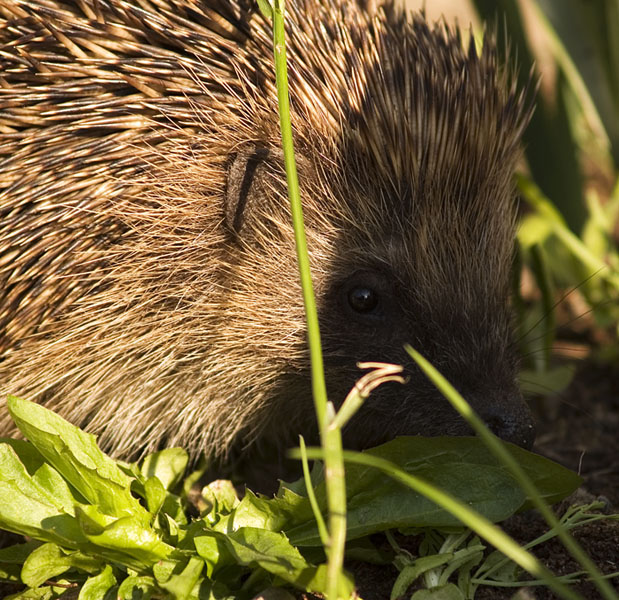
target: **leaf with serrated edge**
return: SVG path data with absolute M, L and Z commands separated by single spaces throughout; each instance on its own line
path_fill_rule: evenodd
M 267 571 L 294 585 L 300 589 L 322 593 L 326 588 L 326 566 L 322 565 L 318 567 L 309 564 L 296 548 L 292 545 L 284 534 L 251 527 L 244 527 L 224 537 L 226 543 L 239 563 L 248 566 L 257 564 Z M 340 585 L 345 588 L 344 597 L 349 597 L 352 592 L 352 583 L 348 577 L 344 576 Z
M 149 514 L 130 493 L 131 479 L 120 470 L 115 462 L 97 447 L 95 437 L 82 431 L 51 411 L 37 404 L 9 396 L 8 401 L 9 412 L 20 430 L 59 473 L 84 496 L 87 501 L 98 506 L 102 512 L 118 517 L 132 515 L 148 523 Z
M 158 561 L 166 558 L 172 553 L 173 548 L 162 541 L 154 530 L 149 527 L 145 527 L 140 521 L 131 517 L 125 517 L 114 521 L 105 527 L 98 530 L 84 528 L 85 534 L 90 541 L 98 546 L 129 555 L 135 559 L 150 567 Z M 78 513 L 78 517 L 82 518 L 82 513 Z

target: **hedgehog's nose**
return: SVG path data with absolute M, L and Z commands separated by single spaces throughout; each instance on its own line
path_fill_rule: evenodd
M 536 432 L 535 427 L 531 413 L 528 407 L 522 398 L 518 397 L 505 402 L 498 402 L 487 408 L 481 412 L 481 416 L 488 427 L 493 433 L 502 439 L 527 449 L 531 448 L 535 439 Z

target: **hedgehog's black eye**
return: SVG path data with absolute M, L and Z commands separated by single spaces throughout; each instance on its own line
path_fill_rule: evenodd
M 365 269 L 355 271 L 337 286 L 338 300 L 344 319 L 340 326 L 347 327 L 384 327 L 393 314 L 394 300 L 392 279 L 384 272 L 373 269 Z
M 358 286 L 351 289 L 348 293 L 348 301 L 350 306 L 355 312 L 363 314 L 369 313 L 373 311 L 378 307 L 379 301 L 379 296 L 377 292 L 370 288 L 365 286 Z

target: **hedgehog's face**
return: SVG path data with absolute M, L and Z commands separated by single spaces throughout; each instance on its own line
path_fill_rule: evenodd
M 512 210 L 498 217 L 461 212 L 457 225 L 450 224 L 453 215 L 434 215 L 429 223 L 423 214 L 392 211 L 387 200 L 375 203 L 376 213 L 363 212 L 371 205 L 359 195 L 372 193 L 371 186 L 356 192 L 349 186 L 345 192 L 326 194 L 327 183 L 308 173 L 309 164 L 301 165 L 301 176 L 306 180 L 304 205 L 319 313 L 329 398 L 339 405 L 362 374 L 355 365 L 362 361 L 387 362 L 405 365 L 406 385 L 388 384 L 376 390 L 344 431 L 347 447 L 370 447 L 399 435 L 464 435 L 471 431 L 407 355 L 403 345 L 410 344 L 424 354 L 462 393 L 498 436 L 527 447 L 533 442 L 532 420 L 516 386 L 517 360 L 511 341 L 507 284 L 512 242 Z M 235 232 L 240 250 L 234 261 L 230 306 L 248 307 L 229 321 L 228 340 L 238 319 L 239 342 L 280 379 L 279 391 L 272 390 L 290 416 L 290 402 L 295 402 L 292 418 L 283 422 L 276 408 L 269 416 L 276 422 L 268 428 L 293 427 L 291 438 L 302 432 L 307 435 L 314 421 L 310 389 L 303 306 L 298 280 L 293 238 L 285 196 L 279 155 L 254 151 L 234 157 L 229 173 L 243 183 L 228 185 L 226 221 Z M 396 205 L 422 206 L 420 200 L 395 196 Z M 478 218 L 486 219 L 480 230 Z M 431 201 L 441 204 L 440 196 Z
M 533 420 L 517 386 L 517 354 L 512 341 L 511 314 L 509 308 L 509 276 L 513 252 L 514 208 L 510 176 L 504 171 L 480 171 L 469 174 L 468 187 L 450 175 L 447 166 L 440 186 L 430 185 L 414 190 L 404 184 L 398 188 L 369 176 L 356 187 L 353 182 L 343 190 L 334 190 L 348 213 L 335 248 L 327 282 L 323 282 L 321 327 L 332 400 L 342 398 L 361 373 L 352 366 L 359 361 L 388 362 L 404 365 L 407 384 L 390 383 L 376 390 L 345 432 L 346 444 L 365 448 L 397 435 L 469 435 L 469 427 L 415 365 L 403 348 L 409 343 L 433 363 L 461 393 L 497 435 L 518 445 L 531 446 L 534 438 Z M 371 174 L 370 166 L 360 170 Z
M 534 432 L 529 411 L 521 397 L 516 382 L 517 362 L 510 335 L 510 319 L 505 298 L 503 304 L 489 307 L 480 302 L 479 311 L 466 310 L 459 295 L 436 293 L 434 306 L 426 305 L 415 291 L 420 280 L 403 272 L 395 272 L 386 265 L 365 266 L 359 270 L 348 264 L 350 275 L 335 276 L 322 308 L 322 332 L 330 395 L 335 402 L 342 399 L 360 373 L 353 365 L 360 361 L 389 362 L 404 365 L 407 384 L 389 383 L 374 391 L 363 408 L 345 430 L 346 445 L 354 447 L 368 447 L 385 441 L 397 435 L 468 435 L 470 431 L 464 422 L 406 354 L 404 344 L 411 344 L 428 358 L 459 390 L 492 430 L 503 439 L 528 447 L 533 443 Z

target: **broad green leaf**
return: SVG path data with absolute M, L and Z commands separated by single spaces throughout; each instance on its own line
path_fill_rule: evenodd
M 169 448 L 149 455 L 144 459 L 140 467 L 140 471 L 145 478 L 157 477 L 163 485 L 166 490 L 172 490 L 181 479 L 186 469 L 188 462 L 188 454 L 183 448 Z
M 165 582 L 169 580 L 172 575 L 179 565 L 179 561 L 174 559 L 165 559 L 157 562 L 153 567 L 153 573 L 158 584 L 160 585 Z M 186 563 L 187 559 L 182 560 L 182 564 Z
M 505 467 L 498 462 L 479 439 L 472 437 L 401 437 L 365 453 L 393 462 L 408 473 L 420 477 L 462 501 L 492 521 L 497 522 L 528 506 L 525 496 Z M 346 468 L 348 505 L 347 510 L 348 540 L 391 528 L 402 527 L 447 527 L 459 525 L 455 518 L 429 500 L 394 480 L 387 479 L 374 468 L 349 463 Z M 553 462 L 511 444 L 506 445 L 533 481 L 542 496 L 549 502 L 554 502 L 568 495 L 580 485 L 581 477 Z M 309 520 L 303 524 L 285 527 L 285 531 L 293 544 L 303 546 L 320 545 L 320 540 L 314 522 Z M 315 490 L 321 506 L 325 506 L 324 483 Z
M 149 477 L 144 483 L 144 489 L 148 510 L 153 514 L 157 514 L 161 509 L 167 497 L 167 492 L 160 480 L 156 477 Z
M 46 586 L 35 589 L 31 589 L 29 588 L 20 593 L 9 596 L 10 600 L 55 600 L 62 597 L 62 595 L 68 590 L 61 588 L 54 588 L 49 586 Z M 69 583 L 61 581 L 58 583 Z
M 51 411 L 35 403 L 26 401 L 10 396 L 8 400 L 9 411 L 20 430 L 40 452 L 53 467 L 90 502 L 98 506 L 102 512 L 118 517 L 132 515 L 148 522 L 149 514 L 130 493 L 131 479 L 123 473 L 113 460 L 106 455 L 97 447 L 95 437 L 82 431 Z
M 95 576 L 88 578 L 80 590 L 78 600 L 116 600 L 117 596 L 115 588 L 117 581 L 112 568 L 109 564 L 105 566 L 102 572 Z
M 26 560 L 22 568 L 21 577 L 22 581 L 31 588 L 36 588 L 48 580 L 53 579 L 72 568 L 89 573 L 98 572 L 101 568 L 101 560 L 83 554 L 77 551 L 71 552 L 65 551 L 55 544 L 49 543 L 41 546 L 33 551 Z
M 12 447 L 29 474 L 33 475 L 39 468 L 39 467 L 45 463 L 45 459 L 33 444 L 25 440 L 10 438 L 0 438 L 0 444 L 7 444 Z
M 193 555 L 189 560 L 182 572 L 178 575 L 174 574 L 164 583 L 160 583 L 160 587 L 169 592 L 174 599 L 179 600 L 186 600 L 193 596 L 192 592 L 201 579 L 202 572 L 204 567 L 204 563 L 201 558 Z
M 41 545 L 39 541 L 30 541 L 28 542 L 14 545 L 0 549 L 0 580 L 15 582 L 21 581 L 21 569 L 28 556 L 37 548 Z
M 108 524 L 103 524 L 97 518 L 102 516 L 96 514 L 90 506 L 90 510 L 77 509 L 77 516 L 85 536 L 94 544 L 102 548 L 109 549 L 127 556 L 133 559 L 125 564 L 134 564 L 137 560 L 138 568 L 142 565 L 151 567 L 160 560 L 168 557 L 173 551 L 172 547 L 164 543 L 152 528 L 143 524 L 141 520 L 131 517 L 126 517 L 114 520 Z
M 258 566 L 303 590 L 313 591 L 319 593 L 326 589 L 326 566 L 322 565 L 318 567 L 309 564 L 296 548 L 290 543 L 284 534 L 251 527 L 244 527 L 231 533 L 223 538 L 239 564 L 250 566 Z M 352 591 L 352 582 L 345 576 L 342 583 L 347 592 L 343 597 L 348 597 Z
M 524 370 L 519 373 L 519 387 L 524 394 L 548 395 L 558 393 L 564 390 L 569 385 L 573 378 L 575 370 L 572 365 L 563 365 L 541 372 L 530 370 Z
M 466 600 L 463 594 L 455 584 L 450 584 L 435 587 L 415 592 L 411 598 L 411 600 Z
M 235 489 L 231 481 L 227 480 L 216 480 L 211 482 L 202 489 L 202 496 L 207 505 L 205 518 L 211 522 L 217 521 L 218 516 L 230 513 L 240 502 Z
M 44 541 L 56 542 L 72 547 L 76 547 L 87 542 L 80 530 L 78 524 L 73 515 L 64 511 L 63 498 L 58 499 L 29 475 L 24 466 L 19 460 L 13 448 L 6 444 L 0 444 L 0 528 Z
M 13 484 L 19 491 L 21 496 L 27 497 L 55 508 L 59 511 L 64 511 L 64 503 L 62 500 L 58 501 L 53 492 L 47 489 L 47 485 L 41 485 L 42 482 L 30 475 L 19 459 L 12 446 L 5 444 L 0 444 L 0 485 L 4 483 L 7 487 Z M 0 511 L 4 506 L 0 504 Z
M 278 498 L 273 499 L 269 499 L 256 496 L 251 490 L 247 490 L 244 497 L 225 523 L 225 529 L 218 526 L 215 527 L 217 530 L 231 532 L 243 527 L 257 528 L 270 531 L 280 531 L 291 518 L 291 513 L 289 509 L 290 504 L 287 502 L 280 502 Z
M 346 559 L 359 561 L 379 565 L 387 565 L 393 562 L 394 556 L 393 551 L 382 546 L 376 546 L 369 537 L 364 537 L 356 540 L 347 541 L 346 548 Z M 310 549 L 304 549 L 304 556 L 309 559 Z M 318 559 L 314 562 L 319 562 Z
M 205 531 L 202 534 L 197 536 L 193 539 L 197 553 L 204 561 L 207 567 L 206 575 L 210 578 L 219 570 L 231 564 L 234 564 L 234 560 L 225 542 L 220 535 L 213 532 Z
M 55 500 L 56 505 L 60 507 L 65 513 L 74 514 L 74 508 L 77 501 L 66 482 L 58 472 L 47 463 L 40 466 L 32 477 L 33 482 L 39 485 L 40 488 L 46 490 Z
M 158 516 L 160 527 L 165 528 L 171 538 L 180 539 L 178 536 L 182 533 L 182 527 L 188 524 L 187 516 L 184 510 L 181 498 L 172 494 L 168 493 L 165 499 L 164 503 Z
M 143 600 L 148 600 L 155 594 L 160 591 L 153 578 L 144 576 L 140 577 L 133 576 L 131 577 L 127 577 L 119 586 L 115 600 L 134 600 L 138 599 Z

